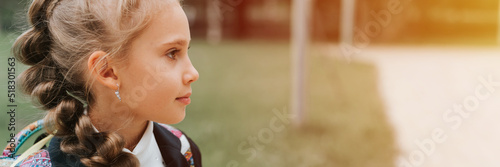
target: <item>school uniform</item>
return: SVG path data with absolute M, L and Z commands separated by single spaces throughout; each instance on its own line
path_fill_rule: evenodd
M 158 166 L 175 167 L 201 167 L 201 154 L 196 144 L 188 137 L 180 131 L 168 125 L 158 123 L 150 121 L 144 134 L 139 142 L 132 152 L 126 148 L 124 151 L 134 154 L 139 160 L 142 166 L 150 166 L 154 167 Z M 60 150 L 60 143 L 63 139 L 55 137 L 51 141 L 48 150 L 52 167 L 84 167 L 77 156 L 66 154 Z

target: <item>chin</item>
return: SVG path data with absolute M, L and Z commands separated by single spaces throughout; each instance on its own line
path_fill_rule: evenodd
M 183 110 L 182 113 L 180 113 L 176 115 L 167 115 L 161 119 L 160 119 L 154 122 L 156 122 L 166 124 L 175 124 L 179 123 L 184 120 L 185 116 L 185 112 Z
M 169 123 L 166 124 L 176 124 L 182 122 L 184 120 L 184 116 L 183 118 L 173 121 L 172 121 Z

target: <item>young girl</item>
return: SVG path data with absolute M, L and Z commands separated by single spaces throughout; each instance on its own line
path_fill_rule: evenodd
M 188 56 L 190 37 L 188 22 L 178 0 L 34 0 L 29 9 L 29 20 L 32 27 L 18 38 L 13 47 L 14 55 L 25 64 L 32 66 L 20 76 L 23 90 L 39 102 L 41 108 L 48 111 L 45 120 L 47 131 L 56 136 L 50 141 L 48 152 L 52 166 L 181 166 L 201 166 L 201 155 L 195 143 L 181 132 L 167 125 L 178 123 L 184 119 L 186 106 L 190 103 L 191 85 L 200 76 L 192 65 Z

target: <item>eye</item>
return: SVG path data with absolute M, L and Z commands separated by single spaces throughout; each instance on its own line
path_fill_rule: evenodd
M 177 56 L 177 54 L 179 51 L 178 49 L 174 48 L 172 50 L 171 48 L 168 52 L 167 50 L 166 56 L 173 60 L 175 60 Z

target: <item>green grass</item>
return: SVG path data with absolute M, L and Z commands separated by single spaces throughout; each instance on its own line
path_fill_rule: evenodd
M 0 108 L 2 108 L 2 112 L 0 114 L 0 147 L 5 148 L 7 142 L 10 138 L 10 133 L 14 133 L 16 134 L 20 131 L 27 125 L 43 117 L 44 112 L 37 109 L 29 102 L 29 97 L 21 93 L 17 87 L 15 95 L 16 102 L 12 103 L 8 102 L 7 93 L 7 85 L 8 87 L 7 78 L 8 75 L 7 70 L 8 66 L 7 62 L 9 57 L 11 57 L 11 53 L 10 48 L 12 44 L 16 37 L 16 35 L 12 34 L 4 34 L 0 33 L 0 79 L 0 91 L 2 95 L 0 99 Z M 16 104 L 15 127 L 15 131 L 9 131 L 8 126 L 10 122 L 10 117 L 7 113 L 11 108 L 7 107 L 8 104 Z M 16 61 L 16 74 L 18 75 L 28 67 L 20 63 L 21 62 Z M 25 142 L 30 144 L 34 142 L 34 138 Z M 22 147 L 21 152 L 29 147 L 28 146 Z
M 289 113 L 290 71 L 289 47 L 287 42 L 273 41 L 228 41 L 216 46 L 211 46 L 200 40 L 196 40 L 191 43 L 190 58 L 200 74 L 200 79 L 193 84 L 192 104 L 188 106 L 186 119 L 175 126 L 187 133 L 198 145 L 203 153 L 203 166 L 238 166 L 242 167 L 265 166 L 303 166 L 382 167 L 393 166 L 396 150 L 392 130 L 387 121 L 376 87 L 376 74 L 373 65 L 353 62 L 349 64 L 340 60 L 331 59 L 314 52 L 308 55 L 309 73 L 307 102 L 308 110 L 303 127 L 294 127 L 273 112 Z M 43 116 L 43 112 L 35 110 L 29 103 L 20 102 L 17 128 L 21 127 Z M 11 42 L 3 37 L 0 43 L 0 63 L 5 64 Z M 0 113 L 0 141 L 7 141 L 6 121 L 5 113 Z M 6 104 L 6 96 L 2 96 L 0 103 L 4 109 Z M 6 94 L 5 82 L 1 82 L 0 90 Z M 7 73 L 3 67 L 0 76 L 5 79 Z M 258 144 L 250 144 L 253 137 Z
M 340 60 L 331 59 L 314 52 L 309 55 L 309 93 L 307 99 L 309 108 L 304 126 L 300 128 L 295 128 L 289 124 L 278 121 L 277 125 L 283 124 L 287 125 L 285 130 L 273 132 L 270 141 L 260 141 L 258 146 L 248 144 L 250 138 L 268 134 L 271 120 L 276 117 L 272 111 L 276 109 L 282 112 L 288 111 L 288 105 L 290 86 L 290 65 L 288 44 L 284 42 L 242 42 L 230 41 L 217 46 L 209 46 L 201 42 L 195 42 L 190 53 L 193 63 L 200 73 L 200 80 L 193 85 L 193 103 L 188 108 L 187 118 L 178 126 L 189 133 L 201 147 L 205 164 L 209 166 L 224 166 L 235 163 L 241 166 L 393 166 L 395 151 L 393 132 L 387 121 L 376 87 L 376 76 L 374 67 L 368 64 L 356 63 L 349 64 Z M 255 157 L 247 151 L 252 149 L 257 153 Z

